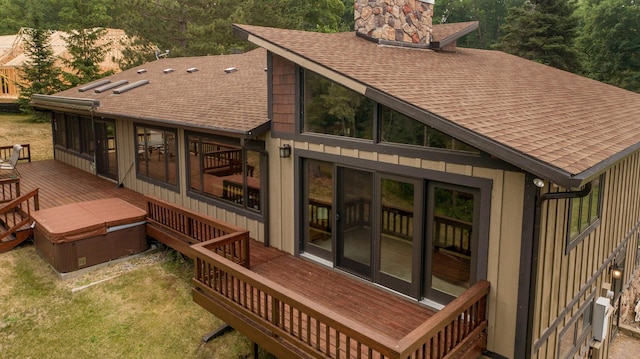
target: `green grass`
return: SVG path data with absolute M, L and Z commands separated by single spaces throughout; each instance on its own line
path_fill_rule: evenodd
M 223 323 L 191 300 L 192 263 L 168 252 L 162 252 L 136 260 L 107 267 L 70 280 L 61 280 L 35 251 L 33 245 L 26 245 L 0 255 L 0 339 L 0 358 L 181 358 L 243 358 L 251 353 L 250 341 L 235 331 L 206 344 L 201 342 L 201 337 Z M 73 290 L 91 283 L 95 284 L 80 290 Z

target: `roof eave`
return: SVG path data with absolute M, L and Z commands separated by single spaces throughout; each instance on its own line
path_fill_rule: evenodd
M 471 23 L 466 27 L 457 32 L 437 41 L 432 41 L 430 44 L 430 48 L 436 50 L 441 49 L 446 46 L 460 38 L 478 29 L 479 27 L 479 23 L 480 22 L 476 21 Z

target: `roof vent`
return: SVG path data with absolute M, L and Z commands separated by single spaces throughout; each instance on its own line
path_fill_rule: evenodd
M 191 67 L 193 68 L 189 68 L 185 71 L 187 71 L 187 73 L 193 73 L 199 71 L 199 69 L 195 67 Z
M 124 86 L 118 88 L 113 91 L 114 94 L 121 94 L 128 91 L 147 84 L 149 83 L 149 80 L 140 80 L 135 82 L 128 85 Z
M 104 79 L 84 86 L 79 88 L 78 89 L 79 92 L 84 92 L 103 85 L 110 83 L 111 81 L 107 79 Z
M 224 72 L 228 74 L 231 73 L 236 72 L 238 69 L 235 67 L 229 67 L 224 70 Z
M 145 69 L 140 69 L 136 71 L 138 72 L 136 73 L 141 74 L 145 73 L 148 71 Z
M 101 93 L 108 90 L 116 87 L 121 86 L 128 83 L 128 80 L 121 80 L 119 81 L 118 81 L 111 83 L 95 88 L 95 93 Z
M 163 70 L 163 73 L 168 74 L 174 72 L 174 69 L 170 68 L 166 68 L 168 69 Z

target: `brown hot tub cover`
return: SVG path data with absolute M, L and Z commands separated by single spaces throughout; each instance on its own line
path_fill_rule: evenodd
M 116 198 L 105 199 L 75 203 L 36 211 L 32 215 L 40 230 L 45 234 L 52 243 L 60 243 L 74 241 L 108 233 L 108 228 L 140 222 L 145 220 L 146 215 L 145 211 L 123 200 Z

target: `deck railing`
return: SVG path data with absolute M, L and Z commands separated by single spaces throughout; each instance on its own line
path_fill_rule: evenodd
M 22 148 L 18 160 L 26 160 L 31 163 L 30 144 L 21 144 Z M 11 146 L 0 146 L 0 159 L 7 160 L 10 158 L 13 150 L 13 145 L 9 145 Z
M 394 358 L 398 359 L 413 358 L 433 359 L 449 357 L 458 353 L 465 354 L 473 345 L 486 346 L 486 303 L 489 290 L 489 282 L 480 281 L 420 326 L 399 341 L 345 317 L 251 271 L 235 262 L 214 254 L 215 243 L 203 243 L 193 246 L 196 262 L 194 282 L 194 297 L 206 298 L 224 303 L 269 332 L 311 357 L 367 359 L 372 358 Z
M 216 248 L 216 253 L 221 254 L 226 251 L 225 257 L 233 258 L 243 265 L 249 266 L 249 235 L 247 230 L 216 220 L 212 218 L 151 196 L 146 196 L 147 202 L 147 222 L 150 236 L 161 241 L 166 240 L 168 245 L 181 252 L 191 256 L 189 246 L 197 243 L 208 242 L 213 239 L 217 239 L 216 244 L 224 249 Z M 176 247 L 176 243 L 182 243 Z
M 6 179 L 0 179 L 0 205 L 7 202 L 11 201 L 20 196 L 20 178 L 8 178 Z
M 471 246 L 472 224 L 464 221 L 442 216 L 434 216 L 434 227 L 433 246 L 440 248 L 444 248 L 466 256 L 471 255 Z M 383 234 L 406 240 L 411 240 L 413 235 L 413 213 L 399 208 L 388 206 L 382 206 L 381 217 L 381 230 Z M 345 230 L 361 227 L 371 226 L 370 209 L 370 202 L 365 200 L 358 200 L 345 203 L 340 219 L 343 223 Z M 322 233 L 330 234 L 333 215 L 332 203 L 309 199 L 308 203 L 309 219 L 309 227 Z
M 31 214 L 39 209 L 39 205 L 38 188 L 7 203 L 0 208 L 0 253 L 4 252 L 14 247 L 22 241 L 19 240 L 9 240 L 9 236 L 29 226 L 32 222 Z

